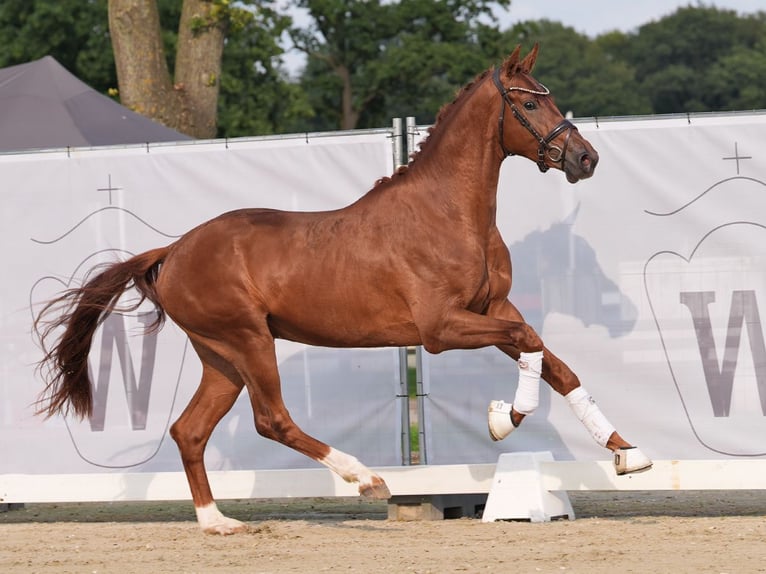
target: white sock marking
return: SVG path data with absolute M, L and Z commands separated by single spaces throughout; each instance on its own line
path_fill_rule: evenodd
M 357 482 L 362 485 L 367 485 L 372 483 L 372 478 L 376 475 L 368 468 L 361 463 L 354 457 L 350 455 L 331 447 L 328 455 L 319 461 L 342 477 L 347 482 Z

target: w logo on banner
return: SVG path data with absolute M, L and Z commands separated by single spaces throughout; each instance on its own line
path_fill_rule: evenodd
M 748 222 L 737 222 L 717 227 L 703 237 L 688 257 L 674 252 L 660 252 L 649 259 L 644 270 L 646 292 L 662 342 L 669 369 L 690 424 L 697 439 L 709 449 L 724 454 L 744 456 L 765 455 L 766 449 L 762 437 L 766 435 L 766 348 L 759 304 L 766 301 L 766 226 Z
M 702 365 L 714 415 L 718 417 L 729 417 L 743 328 L 746 328 L 762 414 L 766 415 L 766 348 L 755 290 L 734 291 L 731 296 L 731 303 L 721 363 L 714 336 L 709 306 L 715 302 L 716 295 L 713 291 L 691 292 L 680 292 L 680 302 L 690 310 L 697 341 Z
M 178 327 L 168 321 L 160 332 L 145 333 L 145 327 L 157 317 L 149 305 L 136 313 L 126 314 L 113 313 L 106 317 L 93 339 L 89 361 L 90 376 L 93 386 L 93 412 L 89 420 L 82 421 L 72 416 L 65 417 L 64 422 L 77 455 L 91 465 L 108 468 L 127 468 L 141 465 L 157 457 L 169 427 L 177 394 L 181 384 L 188 339 Z M 55 231 L 46 228 L 30 240 L 42 248 L 44 268 L 56 271 L 37 280 L 31 288 L 30 303 L 48 301 L 68 287 L 79 285 L 97 265 L 130 258 L 134 252 L 112 246 L 124 244 L 127 236 L 136 242 L 136 251 L 141 251 L 141 245 L 154 245 L 178 236 L 164 233 L 128 209 L 113 204 L 112 200 L 123 197 L 128 189 L 113 186 L 110 173 L 107 185 L 83 192 L 83 198 L 93 194 L 105 199 L 108 191 L 109 204 L 94 211 Z M 199 380 L 196 372 L 189 377 L 192 385 Z M 124 297 L 131 297 L 130 290 Z
M 67 416 L 66 423 L 78 454 L 91 464 L 109 468 L 126 468 L 144 464 L 156 456 L 166 436 L 174 411 L 175 401 L 185 369 L 185 359 L 188 340 L 182 331 L 169 321 L 160 331 L 145 333 L 145 327 L 157 317 L 152 310 L 129 315 L 113 313 L 107 317 L 94 338 L 90 359 L 90 371 L 93 388 L 93 412 L 90 419 L 82 421 Z M 191 379 L 196 382 L 196 374 Z
M 192 386 L 199 380 L 198 372 L 188 372 L 191 365 L 193 371 L 196 364 L 185 365 L 188 338 L 173 322 L 167 322 L 160 331 L 146 333 L 146 326 L 156 318 L 155 310 L 148 308 L 135 313 L 125 314 L 113 313 L 107 316 L 94 337 L 89 360 L 90 377 L 93 385 L 93 412 L 91 417 L 83 421 L 73 416 L 64 417 L 64 421 L 77 455 L 91 465 L 108 468 L 127 468 L 141 465 L 156 457 L 165 438 L 173 416 L 177 416 L 174 406 L 183 378 L 188 378 Z M 31 301 L 45 301 L 77 281 L 72 279 L 67 283 L 48 275 L 37 281 L 32 288 L 30 297 Z M 87 259 L 83 266 L 93 266 Z M 175 458 L 175 449 L 169 452 Z
M 115 353 L 119 362 L 130 424 L 133 430 L 144 430 L 146 427 L 157 346 L 157 331 L 144 334 L 142 338 L 142 350 L 139 370 L 137 375 L 129 343 L 124 314 L 112 313 L 107 317 L 102 326 L 100 360 L 95 377 L 92 368 L 90 377 L 94 384 L 93 401 L 93 412 L 90 418 L 90 426 L 92 431 L 103 431 L 106 417 L 106 410 Z M 147 325 L 153 322 L 156 317 L 156 313 L 140 313 L 137 317 L 139 324 Z

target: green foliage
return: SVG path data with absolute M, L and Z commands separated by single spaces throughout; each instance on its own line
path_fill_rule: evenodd
M 710 69 L 701 83 L 702 91 L 702 105 L 708 109 L 721 110 L 739 110 L 762 109 L 766 106 L 766 37 L 753 49 L 738 47 L 718 60 Z
M 641 27 L 637 33 L 629 36 L 616 54 L 634 70 L 642 94 L 650 100 L 652 113 L 731 110 L 742 108 L 766 108 L 766 79 L 763 75 L 763 63 L 766 52 L 766 13 L 741 17 L 732 11 L 703 6 L 691 7 L 678 9 L 673 15 Z
M 103 93 L 116 85 L 116 80 L 107 17 L 107 0 L 3 0 L 0 4 L 0 67 L 24 63 L 50 55 L 54 56 L 60 63 L 81 79 Z
M 492 6 L 509 6 L 509 0 L 494 2 L 471 0 L 436 2 L 424 0 L 401 0 L 395 3 L 376 0 L 294 0 L 293 5 L 309 10 L 313 23 L 307 28 L 291 30 L 291 37 L 297 47 L 309 55 L 308 64 L 301 79 L 301 83 L 317 113 L 312 124 L 317 127 L 339 126 L 342 111 L 341 100 L 346 75 L 352 95 L 352 107 L 359 115 L 357 127 L 386 125 L 392 115 L 416 115 L 420 120 L 431 121 L 442 103 L 451 99 L 454 92 L 476 73 L 487 66 L 481 40 L 488 25 L 481 20 L 491 20 Z
M 766 12 L 746 16 L 704 5 L 686 7 L 628 34 L 613 32 L 592 39 L 558 23 L 547 21 L 525 22 L 501 31 L 492 16 L 492 10 L 513 8 L 511 1 L 461 0 L 301 0 L 279 1 L 257 0 L 210 0 L 216 8 L 214 24 L 224 24 L 227 34 L 220 80 L 218 135 L 231 136 L 336 129 L 341 125 L 343 83 L 347 77 L 357 127 L 387 126 L 392 118 L 413 115 L 422 123 L 432 122 L 442 105 L 452 100 L 456 90 L 493 63 L 498 63 L 520 42 L 526 51 L 537 41 L 542 46 L 534 74 L 552 90 L 561 109 L 579 116 L 597 116 L 749 109 L 766 109 Z M 107 18 L 108 0 L 1 0 L 0 5 L 0 68 L 51 55 L 90 86 L 106 94 L 117 85 Z M 172 74 L 182 0 L 157 0 L 169 67 Z M 284 45 L 288 33 L 295 45 L 310 55 L 305 69 L 297 80 L 290 80 L 283 69 Z M 303 8 L 312 18 L 304 28 L 292 27 L 287 7 Z
M 290 22 L 289 17 L 274 10 L 276 3 L 263 0 L 249 0 L 232 3 L 227 0 L 213 0 L 218 10 L 217 17 L 227 25 L 228 33 L 224 54 L 219 101 L 219 135 L 224 136 L 253 135 L 298 129 L 298 121 L 311 113 L 299 87 L 288 82 L 280 68 L 283 51 L 278 41 Z M 50 55 L 86 83 L 101 92 L 112 96 L 116 94 L 117 80 L 108 26 L 108 0 L 1 0 L 0 5 L 0 67 L 24 63 Z M 182 4 L 181 0 L 157 0 L 167 61 L 172 75 Z
M 431 122 L 442 104 L 451 100 L 455 90 L 469 81 L 475 73 L 506 56 L 518 42 L 527 50 L 537 41 L 543 46 L 535 75 L 550 87 L 560 107 L 579 116 L 598 116 L 766 108 L 764 62 L 766 58 L 766 13 L 742 17 L 733 12 L 704 6 L 682 8 L 666 18 L 643 26 L 635 33 L 610 32 L 594 40 L 558 23 L 548 21 L 524 22 L 502 32 L 489 17 L 491 2 L 403 0 L 398 2 L 323 0 L 297 0 L 293 3 L 310 11 L 314 24 L 305 29 L 292 31 L 293 41 L 311 56 L 301 80 L 315 114 L 308 127 L 327 130 L 340 125 L 343 72 L 350 75 L 354 106 L 359 112 L 358 127 L 386 125 L 391 117 L 414 115 L 422 122 Z
M 614 35 L 604 41 L 603 45 L 559 23 L 544 20 L 535 22 L 524 22 L 513 27 L 504 34 L 504 46 L 521 44 L 524 50 L 531 49 L 535 42 L 542 47 L 534 72 L 535 76 L 548 86 L 556 98 L 558 106 L 564 111 L 570 111 L 579 117 L 588 116 L 620 115 L 652 112 L 648 100 L 640 96 L 633 70 L 623 61 L 610 57 L 609 43 L 618 41 Z
M 250 9 L 251 18 L 242 22 L 242 28 L 230 32 L 225 47 L 218 109 L 219 117 L 218 125 L 220 137 L 249 136 L 299 130 L 302 122 L 312 114 L 305 95 L 297 84 L 289 82 L 281 68 L 281 56 L 283 51 L 278 42 L 279 38 L 291 23 L 290 19 L 276 11 L 265 2 Z
M 208 28 L 219 26 L 226 31 L 235 32 L 240 32 L 248 26 L 253 20 L 253 13 L 245 7 L 249 4 L 254 4 L 253 0 L 240 0 L 236 3 L 229 0 L 206 0 L 211 4 L 209 13 L 204 16 L 200 15 L 194 16 L 191 20 L 191 25 L 193 33 L 198 33 L 203 31 Z

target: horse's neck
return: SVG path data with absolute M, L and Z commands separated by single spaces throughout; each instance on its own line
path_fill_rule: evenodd
M 421 198 L 446 212 L 454 223 L 461 223 L 482 230 L 492 228 L 495 222 L 497 187 L 502 156 L 499 152 L 497 129 L 497 115 L 500 111 L 492 105 L 496 102 L 487 93 L 487 85 L 479 85 L 461 101 L 453 103 L 459 107 L 438 123 L 429 136 L 429 140 L 409 169 L 406 193 L 408 197 Z

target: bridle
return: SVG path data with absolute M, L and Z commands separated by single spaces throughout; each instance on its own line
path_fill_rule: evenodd
M 515 117 L 539 143 L 537 164 L 541 172 L 545 172 L 550 168 L 545 162 L 546 155 L 551 162 L 564 164 L 566 151 L 572 131 L 577 129 L 569 120 L 564 119 L 558 124 L 543 138 L 526 117 L 510 99 L 509 92 L 516 91 L 537 95 L 547 96 L 551 92 L 541 84 L 543 90 L 537 90 L 516 86 L 505 88 L 500 80 L 500 67 L 494 70 L 493 80 L 503 99 L 498 125 L 499 131 L 499 141 L 505 158 L 514 154 L 508 150 L 504 143 L 503 131 L 506 103 Z M 550 143 L 565 130 L 566 134 L 563 148 Z

